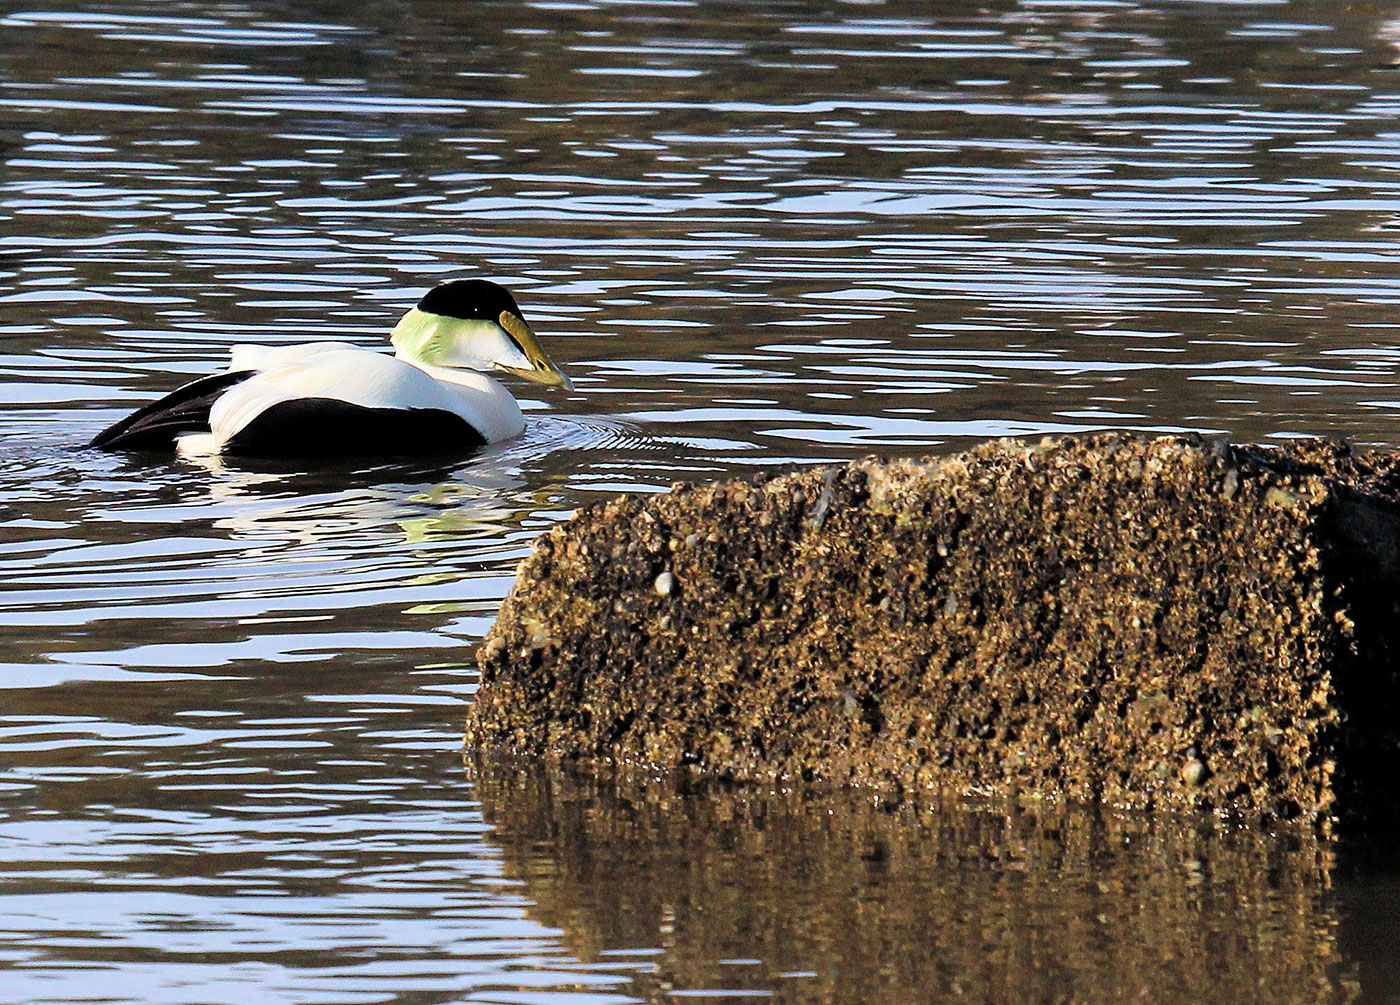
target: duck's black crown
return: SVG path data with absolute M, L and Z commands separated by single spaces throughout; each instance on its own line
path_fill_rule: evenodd
M 512 295 L 504 288 L 493 282 L 477 279 L 451 281 L 437 286 L 421 298 L 417 305 L 419 311 L 465 320 L 496 320 L 502 312 L 508 311 L 520 317 L 521 312 Z

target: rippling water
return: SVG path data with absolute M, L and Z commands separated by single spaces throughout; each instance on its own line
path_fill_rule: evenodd
M 600 793 L 465 778 L 460 761 L 460 717 L 475 685 L 471 657 L 532 538 L 592 498 L 791 463 L 956 450 L 988 436 L 1113 428 L 1220 431 L 1247 441 L 1318 434 L 1400 446 L 1396 234 L 1400 226 L 1400 20 L 1382 5 L 1243 0 L 746 3 L 675 0 L 365 4 L 62 1 L 0 15 L 0 987 L 5 1001 L 578 1003 L 769 994 L 791 1001 L 1040 1000 L 1195 1000 L 1218 984 L 1250 1000 L 1336 1000 L 1393 992 L 1396 898 L 1383 855 L 1319 863 L 1277 839 L 1228 844 L 1089 823 L 870 820 L 867 810 L 618 802 Z M 233 343 L 336 339 L 380 346 L 399 313 L 437 280 L 468 274 L 506 282 L 578 385 L 572 396 L 517 386 L 531 421 L 526 436 L 459 464 L 287 470 L 92 454 L 74 448 L 132 406 L 221 363 Z

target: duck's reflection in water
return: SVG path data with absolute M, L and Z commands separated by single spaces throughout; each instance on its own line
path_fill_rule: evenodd
M 541 769 L 475 763 L 470 770 L 510 875 L 523 881 L 538 921 L 562 929 L 572 950 L 591 963 L 634 967 L 635 993 L 644 1000 L 673 1001 L 677 992 L 775 994 L 778 1000 L 825 1002 L 1062 1002 L 1347 1001 L 1355 997 L 1357 982 L 1336 946 L 1336 921 L 1325 904 L 1331 849 L 1299 834 L 1230 833 L 1171 820 L 1122 819 L 1089 811 L 1013 812 L 948 807 L 939 810 L 883 807 L 867 797 L 683 793 L 676 784 L 599 782 Z
M 216 525 L 242 538 L 311 542 L 343 537 L 357 545 L 382 527 L 411 545 L 431 541 L 508 540 L 528 528 L 536 532 L 569 512 L 571 467 L 559 455 L 583 461 L 620 441 L 638 440 L 625 423 L 591 418 L 536 419 L 525 436 L 463 455 L 388 461 L 370 458 L 310 461 L 209 455 L 184 459 L 202 469 Z M 538 528 L 531 519 L 540 513 L 546 516 Z

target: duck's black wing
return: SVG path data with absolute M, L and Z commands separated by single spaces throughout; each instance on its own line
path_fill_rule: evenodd
M 105 450 L 169 450 L 174 448 L 176 437 L 186 433 L 210 431 L 209 416 L 212 405 L 223 392 L 254 375 L 255 370 L 220 373 L 199 379 L 180 387 L 158 400 L 136 411 L 99 433 L 87 446 Z

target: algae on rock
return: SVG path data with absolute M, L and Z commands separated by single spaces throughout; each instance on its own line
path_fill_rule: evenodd
M 1028 443 L 1003 439 L 951 457 L 918 461 L 870 461 L 622 498 L 587 509 L 540 539 L 479 653 L 483 683 L 468 719 L 469 740 L 487 752 L 690 771 L 699 777 L 764 782 L 802 781 L 1031 799 L 1064 799 L 1130 808 L 1199 808 L 1228 814 L 1326 821 L 1338 810 L 1358 817 L 1383 810 L 1380 785 L 1397 750 L 1394 644 L 1400 541 L 1395 502 L 1400 460 L 1312 440 L 1270 450 L 1181 437 L 1098 436 Z

